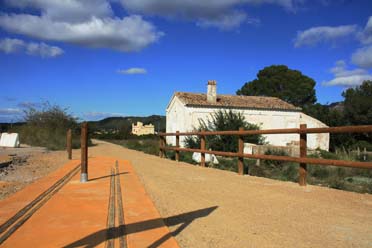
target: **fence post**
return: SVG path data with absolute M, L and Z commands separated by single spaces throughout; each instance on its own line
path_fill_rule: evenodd
M 68 129 L 66 137 L 66 148 L 69 161 L 70 160 L 72 159 L 72 130 L 70 129 Z
M 201 150 L 204 151 L 206 148 L 205 136 L 203 134 L 201 137 Z M 201 152 L 201 166 L 204 167 L 205 167 L 205 154 L 204 152 Z
M 239 135 L 238 138 L 238 153 L 240 156 L 238 158 L 238 173 L 239 175 L 243 175 L 244 173 L 244 160 L 243 156 L 244 150 L 244 143 L 243 136 Z M 241 127 L 240 126 L 239 131 L 243 131 L 245 129 Z
M 81 171 L 80 182 L 87 182 L 88 180 L 88 136 L 88 126 L 87 122 L 83 122 L 81 128 Z
M 162 137 L 163 136 L 159 135 L 159 157 L 162 158 Z
M 179 140 L 179 131 L 176 131 L 176 147 L 178 148 L 180 147 Z M 175 159 L 178 163 L 180 157 L 180 153 L 177 149 L 175 155 Z
M 301 131 L 305 131 L 307 129 L 307 125 L 305 124 L 301 124 L 300 127 L 300 154 L 300 158 L 303 158 L 307 156 L 307 134 L 302 132 Z M 306 186 L 307 167 L 307 164 L 305 163 L 300 163 L 299 172 L 299 185 L 302 186 Z
M 163 146 L 162 153 L 162 158 L 165 158 L 166 156 L 166 152 L 165 148 L 166 144 L 166 136 L 162 136 L 162 148 Z

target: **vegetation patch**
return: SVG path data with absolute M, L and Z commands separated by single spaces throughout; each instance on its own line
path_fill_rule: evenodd
M 22 125 L 15 126 L 9 131 L 19 133 L 21 142 L 33 146 L 38 146 L 45 147 L 51 150 L 62 150 L 66 148 L 66 133 L 68 129 L 72 128 L 72 148 L 80 148 L 80 128 L 77 122 L 77 119 L 67 112 L 67 110 L 56 105 L 52 105 L 48 103 L 45 103 L 39 108 L 30 107 L 24 111 L 24 124 Z

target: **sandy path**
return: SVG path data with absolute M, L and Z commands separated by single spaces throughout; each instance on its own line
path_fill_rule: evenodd
M 178 163 L 124 148 L 120 146 L 100 141 L 95 141 L 98 145 L 91 148 L 89 152 L 90 156 L 101 155 L 130 160 L 132 164 L 163 218 L 179 215 L 176 222 L 172 217 L 166 221 L 182 247 L 337 247 L 372 247 L 372 195 L 354 193 L 314 186 L 301 187 L 294 183 L 277 181 L 268 179 L 248 176 L 240 176 L 230 172 L 194 166 L 184 163 Z M 184 224 L 172 225 L 180 222 Z

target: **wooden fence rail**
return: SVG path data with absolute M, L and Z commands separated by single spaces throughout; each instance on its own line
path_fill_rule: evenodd
M 246 158 L 292 162 L 299 163 L 299 183 L 302 187 L 306 185 L 307 168 L 307 164 L 330 165 L 335 166 L 359 168 L 372 169 L 372 162 L 363 162 L 339 160 L 310 158 L 307 157 L 307 134 L 320 133 L 372 133 L 372 125 L 358 126 L 329 127 L 323 128 L 307 128 L 306 124 L 301 124 L 299 128 L 280 129 L 260 130 L 244 130 L 241 128 L 237 131 L 211 131 L 189 132 L 163 133 L 159 133 L 159 157 L 165 157 L 165 150 L 172 150 L 176 151 L 176 160 L 179 161 L 179 152 L 196 152 L 201 153 L 201 166 L 205 166 L 205 154 L 211 154 L 228 157 L 238 157 L 238 173 L 242 176 L 244 172 L 243 163 L 243 159 Z M 300 134 L 299 147 L 300 145 L 300 157 L 280 156 L 275 155 L 253 154 L 245 154 L 243 137 L 248 135 L 261 134 L 294 134 Z M 205 137 L 211 135 L 233 135 L 238 137 L 238 152 L 227 152 L 206 150 L 206 146 Z M 200 136 L 201 140 L 200 149 L 181 148 L 179 144 L 179 136 Z M 176 146 L 167 146 L 165 136 L 176 136 Z

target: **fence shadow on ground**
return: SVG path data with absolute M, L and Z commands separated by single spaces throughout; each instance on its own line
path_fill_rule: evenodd
M 88 181 L 93 181 L 102 179 L 107 178 L 111 178 L 113 176 L 117 176 L 127 174 L 129 174 L 129 172 L 120 172 L 122 173 L 111 174 L 99 177 L 89 179 Z
M 150 245 L 147 247 L 154 248 L 159 247 L 160 245 L 173 236 L 177 236 L 181 232 L 196 219 L 206 217 L 219 207 L 217 205 L 212 207 L 206 208 L 185 213 L 165 218 L 160 218 L 124 225 L 112 228 L 103 229 L 65 246 L 63 248 L 87 247 L 85 248 L 95 247 L 104 242 L 108 240 L 117 238 L 121 236 L 144 231 L 161 227 L 165 224 L 167 227 L 182 224 L 177 229 L 161 237 Z

